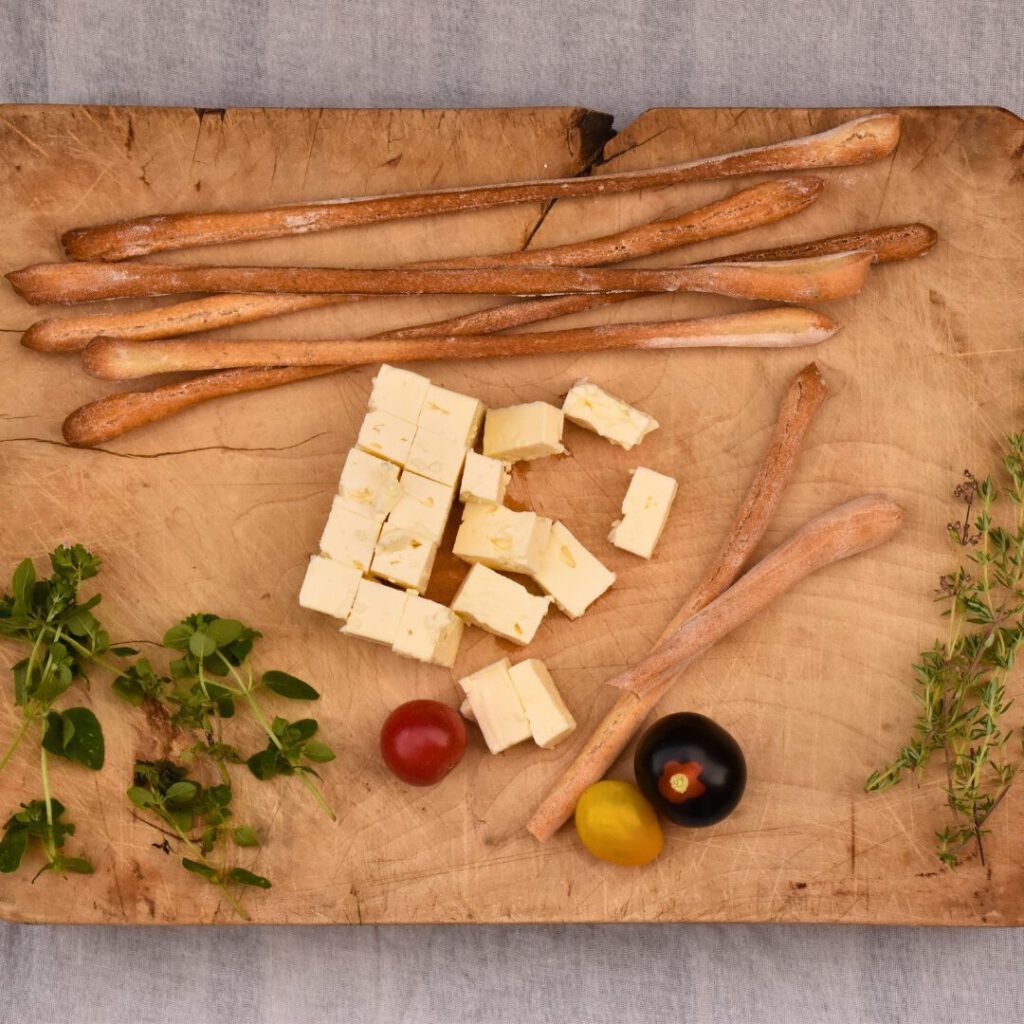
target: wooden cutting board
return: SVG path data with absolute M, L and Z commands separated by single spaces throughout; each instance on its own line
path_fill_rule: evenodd
M 669 829 L 666 852 L 648 869 L 620 869 L 591 860 L 569 828 L 545 846 L 521 832 L 526 817 L 578 744 L 547 752 L 526 744 L 494 759 L 474 734 L 464 764 L 438 788 L 413 791 L 386 775 L 377 755 L 377 730 L 390 707 L 417 696 L 456 701 L 455 678 L 510 652 L 495 637 L 468 629 L 455 672 L 418 665 L 338 635 L 327 621 L 297 608 L 296 593 L 366 402 L 372 369 L 219 402 L 89 452 L 64 447 L 58 427 L 66 412 L 109 388 L 82 375 L 74 360 L 22 351 L 18 334 L 41 314 L 0 287 L 0 327 L 6 348 L 0 380 L 0 568 L 6 581 L 18 559 L 76 539 L 103 555 L 101 616 L 118 639 L 157 637 L 182 615 L 201 608 L 244 619 L 264 631 L 259 662 L 307 677 L 325 693 L 317 714 L 340 757 L 325 770 L 325 788 L 340 817 L 333 827 L 286 781 L 264 787 L 238 775 L 238 806 L 272 838 L 246 861 L 275 885 L 246 899 L 256 922 L 749 921 L 1024 924 L 1024 796 L 1014 792 L 994 818 L 987 867 L 971 860 L 954 875 L 936 862 L 931 834 L 945 823 L 938 778 L 867 797 L 862 782 L 908 735 L 915 715 L 910 664 L 942 629 L 931 591 L 952 563 L 943 525 L 958 513 L 949 495 L 963 469 L 994 471 L 1001 436 L 1021 427 L 1024 360 L 1024 133 L 1020 119 L 994 108 L 908 109 L 893 159 L 827 174 L 827 193 L 811 210 L 777 226 L 648 261 L 660 265 L 879 225 L 924 220 L 942 236 L 927 259 L 877 269 L 860 298 L 829 305 L 844 330 L 816 351 L 624 353 L 423 366 L 431 378 L 496 405 L 558 398 L 583 375 L 657 416 L 663 427 L 630 454 L 569 426 L 569 456 L 517 466 L 510 500 L 563 520 L 619 575 L 617 587 L 577 623 L 550 614 L 528 654 L 547 660 L 586 735 L 612 700 L 601 682 L 645 654 L 721 542 L 764 448 L 785 383 L 810 358 L 818 359 L 832 390 L 763 548 L 772 547 L 808 517 L 858 493 L 884 489 L 907 506 L 907 525 L 894 543 L 817 575 L 714 649 L 682 679 L 662 709 L 709 713 L 738 737 L 747 754 L 751 785 L 735 815 L 700 833 Z M 58 234 L 71 226 L 156 211 L 216 208 L 580 172 L 596 157 L 595 173 L 652 166 L 821 130 L 860 110 L 652 110 L 609 140 L 609 118 L 580 109 L 473 111 L 188 110 L 12 106 L 0 108 L 0 250 L 4 269 L 59 257 Z M 120 923 L 233 921 L 211 888 L 186 875 L 124 798 L 133 758 L 160 752 L 167 738 L 114 698 L 100 674 L 83 696 L 105 723 L 109 755 L 102 774 L 57 764 L 53 788 L 80 827 L 74 841 L 98 866 L 91 878 L 0 876 L 0 916 L 19 921 Z M 406 260 L 542 246 L 600 234 L 698 205 L 739 188 L 735 183 L 688 186 L 632 196 L 525 206 L 188 254 L 202 261 L 390 265 Z M 647 564 L 604 541 L 635 464 L 678 476 L 681 495 L 655 558 Z M 275 321 L 280 335 L 325 336 L 437 319 L 482 304 L 474 299 L 379 300 Z M 687 296 L 643 300 L 573 319 L 588 322 L 695 315 L 739 306 L 717 298 Z M 28 743 L 0 779 L 0 814 L 38 793 L 35 754 Z M 428 596 L 449 599 L 463 570 L 450 557 L 440 562 Z M 11 735 L 16 718 L 8 700 L 0 704 L 0 737 Z M 3 679 L 20 653 L 3 644 Z M 628 756 L 613 774 L 630 777 Z M 266 334 L 258 323 L 235 334 Z

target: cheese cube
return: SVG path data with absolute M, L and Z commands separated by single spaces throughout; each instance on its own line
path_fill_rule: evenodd
M 453 489 L 457 483 L 463 464 L 467 449 L 461 438 L 456 438 L 418 426 L 405 462 L 407 469 L 417 474 L 438 482 Z
M 381 518 L 391 512 L 401 497 L 397 467 L 389 462 L 371 455 L 359 448 L 353 448 L 348 453 L 340 478 L 338 491 L 345 504 L 355 511 L 369 518 Z
M 413 424 L 416 423 L 431 384 L 428 378 L 405 369 L 382 363 L 373 381 L 368 407 L 372 411 L 383 411 Z
M 509 671 L 510 678 L 525 712 L 535 743 L 550 750 L 572 733 L 576 727 L 576 722 L 566 706 L 547 668 L 539 659 L 528 659 L 513 665 Z
M 352 510 L 338 495 L 333 499 L 331 511 L 320 540 L 320 551 L 342 565 L 354 567 L 362 573 L 367 572 L 371 563 L 375 546 L 381 529 L 381 519 L 369 519 Z
M 386 526 L 377 543 L 370 567 L 372 575 L 380 577 L 407 589 L 422 592 L 426 590 L 438 547 L 437 542 L 403 529 L 396 529 Z
M 606 392 L 596 385 L 583 379 L 576 382 L 567 394 L 563 404 L 563 411 L 566 418 L 580 426 L 591 430 L 615 444 L 629 450 L 660 425 L 654 418 Z
M 410 594 L 406 603 L 393 644 L 394 653 L 427 663 L 450 667 L 454 664 L 464 627 L 462 620 L 444 605 Z
M 511 680 L 508 660 L 504 659 L 459 680 L 458 684 L 465 694 L 470 713 L 467 717 L 476 722 L 491 753 L 496 754 L 531 737 L 530 725 Z
M 401 466 L 405 465 L 413 440 L 416 429 L 414 425 L 388 412 L 380 410 L 369 411 L 361 424 L 357 440 L 357 446 L 366 452 Z
M 571 619 L 579 618 L 592 603 L 612 586 L 616 578 L 561 522 L 554 522 L 548 542 L 543 550 L 538 571 L 533 573 L 533 577 L 543 590 L 552 597 L 558 608 Z
M 390 646 L 394 643 L 409 595 L 404 592 L 370 580 L 362 579 L 358 586 L 353 604 L 346 623 L 340 630 L 343 634 Z
M 405 470 L 400 479 L 401 497 L 387 519 L 386 527 L 405 529 L 431 540 L 439 540 L 444 532 L 454 496 L 452 488 Z
M 495 569 L 533 575 L 541 568 L 541 557 L 550 535 L 552 521 L 531 511 L 518 512 L 499 505 L 471 503 L 464 507 L 462 521 L 453 545 L 453 554 L 467 562 L 480 563 Z
M 471 447 L 475 444 L 484 414 L 484 407 L 478 399 L 431 384 L 427 390 L 418 419 L 418 425 L 429 431 L 454 439 L 464 448 Z
M 546 612 L 551 598 L 534 596 L 520 584 L 497 573 L 483 565 L 474 564 L 451 604 L 451 609 L 473 624 L 494 634 L 521 645 L 529 643 L 534 637 Z
M 633 471 L 632 478 L 622 504 L 623 517 L 615 521 L 608 538 L 615 546 L 644 558 L 650 558 L 665 526 L 677 489 L 677 482 L 672 478 L 643 467 L 639 467 Z
M 509 464 L 472 451 L 467 452 L 460 488 L 460 500 L 465 503 L 476 502 L 501 505 L 510 479 Z
M 310 559 L 300 591 L 299 602 L 301 607 L 345 620 L 348 615 L 353 603 L 361 574 L 357 568 L 344 565 L 315 554 Z
M 565 452 L 561 439 L 564 419 L 562 410 L 543 402 L 535 402 L 507 407 L 487 410 L 482 451 L 488 456 L 509 461 L 534 459 Z

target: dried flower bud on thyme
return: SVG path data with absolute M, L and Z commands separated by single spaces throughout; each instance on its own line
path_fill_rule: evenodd
M 945 795 L 954 821 L 937 835 L 939 859 L 953 868 L 967 846 L 976 842 L 983 865 L 986 823 L 1007 793 L 1022 763 L 1008 752 L 1012 731 L 1005 728 L 1002 720 L 1013 702 L 1007 699 L 1005 684 L 1024 636 L 1024 434 L 1011 435 L 1003 464 L 1010 481 L 1004 493 L 1013 506 L 1011 526 L 996 525 L 992 512 L 1000 496 L 991 477 L 980 481 L 967 471 L 953 495 L 965 504 L 962 519 L 948 524 L 949 536 L 965 553 L 966 563 L 940 578 L 936 599 L 947 604 L 948 636 L 923 653 L 913 670 L 921 709 L 912 738 L 888 768 L 873 773 L 865 784 L 868 791 L 882 790 L 899 782 L 906 770 L 922 774 L 934 752 L 942 751 L 946 775 Z

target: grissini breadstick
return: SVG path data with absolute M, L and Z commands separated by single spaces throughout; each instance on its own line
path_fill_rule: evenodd
M 806 242 L 720 257 L 706 263 L 800 259 L 855 250 L 872 251 L 876 263 L 902 261 L 924 255 L 933 247 L 938 237 L 936 232 L 927 225 L 917 223 L 873 229 Z
M 824 185 L 820 178 L 805 176 L 776 179 L 747 188 L 718 201 L 671 218 L 593 239 L 542 249 L 517 251 L 496 256 L 461 257 L 421 262 L 410 266 L 438 269 L 457 267 L 506 265 L 591 266 L 620 262 L 735 233 L 776 222 L 806 208 L 820 196 Z M 147 340 L 215 329 L 318 306 L 358 300 L 352 296 L 273 296 L 224 294 L 134 313 L 120 314 L 93 314 L 46 319 L 31 326 L 22 339 L 22 345 L 40 351 L 78 351 L 92 338 L 101 335 Z
M 670 679 L 716 641 L 813 572 L 839 561 L 870 549 L 892 538 L 899 528 L 903 515 L 903 508 L 886 495 L 867 495 L 839 506 L 812 520 L 690 621 L 700 633 L 701 646 L 692 646 L 694 631 L 678 633 L 631 670 L 612 681 L 612 685 L 634 687 L 627 690 L 639 707 L 644 699 L 663 695 Z M 582 789 L 576 792 L 579 780 L 574 778 L 572 786 L 555 788 L 560 799 L 574 798 L 568 809 L 549 795 L 527 826 L 536 837 L 546 839 L 567 819 Z M 587 745 L 590 756 L 605 753 Z M 625 726 L 618 725 L 616 735 L 625 732 Z M 570 774 L 579 764 L 579 758 L 569 770 Z
M 62 238 L 67 254 L 76 259 L 116 260 L 171 249 L 309 233 L 350 226 L 525 202 L 612 194 L 743 175 L 855 165 L 878 159 L 894 151 L 900 137 L 900 117 L 890 113 L 875 113 L 848 121 L 821 133 L 754 148 L 652 169 L 581 177 L 515 182 L 322 201 L 261 210 L 157 215 L 68 231 Z
M 722 547 L 691 594 L 659 637 L 658 645 L 674 634 L 682 625 L 729 587 L 757 548 L 793 474 L 803 441 L 827 394 L 826 382 L 813 362 L 794 377 L 781 402 L 773 434 L 755 476 Z M 655 689 L 640 698 L 630 691 L 622 691 L 567 769 L 554 784 L 526 827 L 539 840 L 547 840 L 568 820 L 582 791 L 605 775 L 670 688 L 676 676 L 668 673 Z
M 98 445 L 146 425 L 164 419 L 209 400 L 232 395 L 263 390 L 340 371 L 348 367 L 261 367 L 214 372 L 146 391 L 111 394 L 74 410 L 64 421 L 62 431 L 65 441 L 72 446 L 87 447 Z M 576 295 L 512 303 L 445 320 L 383 333 L 377 337 L 404 338 L 423 337 L 438 333 L 481 333 L 505 329 L 589 309 L 608 298 L 600 295 Z
M 89 340 L 100 335 L 148 340 L 199 332 L 253 321 L 291 311 L 287 305 L 291 298 L 312 305 L 325 305 L 354 298 L 350 296 L 242 296 L 229 294 L 212 296 L 133 314 L 71 316 L 40 321 L 30 327 L 22 339 L 22 344 L 39 351 L 80 351 Z M 814 240 L 804 243 L 746 252 L 720 257 L 706 262 L 741 262 L 813 257 L 854 250 L 870 251 L 878 264 L 906 260 L 926 254 L 938 239 L 934 230 L 921 223 L 869 230 Z M 589 306 L 625 300 L 633 296 L 615 294 L 607 296 L 595 296 Z M 668 221 L 647 225 L 653 229 Z M 536 300 L 559 303 L 564 299 Z
M 511 357 L 535 354 L 635 349 L 640 350 L 717 347 L 792 347 L 819 343 L 838 331 L 838 324 L 819 313 L 797 307 L 781 307 L 727 315 L 670 322 L 620 324 L 516 334 L 449 335 L 403 340 L 338 339 L 334 340 L 235 340 L 183 339 L 146 342 L 100 337 L 89 343 L 82 356 L 83 366 L 91 376 L 109 380 L 128 380 L 157 374 L 273 365 L 304 366 L 354 366 L 368 363 Z
M 19 295 L 33 303 L 85 301 L 199 292 L 348 293 L 383 295 L 466 294 L 493 295 L 543 295 L 622 292 L 643 293 L 694 291 L 770 301 L 811 301 L 850 296 L 859 291 L 873 258 L 870 253 L 852 252 L 802 260 L 701 264 L 666 270 L 542 267 L 447 269 L 379 269 L 235 266 L 231 267 L 93 263 L 37 264 L 6 275 Z
M 655 689 L 663 677 L 684 667 L 715 643 L 811 574 L 838 561 L 866 551 L 891 538 L 901 525 L 903 508 L 887 496 L 876 494 L 850 501 L 812 520 L 742 576 L 726 591 L 686 622 L 642 661 L 609 681 L 608 685 L 633 692 L 641 697 Z

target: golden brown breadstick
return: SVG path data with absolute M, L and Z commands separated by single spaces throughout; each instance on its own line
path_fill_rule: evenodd
M 632 259 L 774 223 L 806 208 L 820 196 L 824 185 L 820 178 L 805 176 L 776 179 L 746 188 L 717 202 L 687 212 L 679 216 L 596 238 L 543 249 L 518 250 L 498 256 L 461 257 L 428 261 L 409 265 L 429 269 L 517 264 L 547 266 L 597 266 Z M 22 338 L 23 345 L 41 351 L 79 351 L 91 338 L 101 335 L 149 340 L 230 326 L 311 307 L 358 300 L 355 296 L 274 296 L 226 294 L 128 314 L 93 314 L 47 319 L 34 324 Z
M 892 152 L 899 141 L 900 117 L 890 113 L 875 113 L 848 121 L 821 133 L 754 148 L 653 169 L 581 177 L 459 187 L 432 191 L 322 201 L 254 211 L 171 214 L 138 218 L 105 225 L 70 230 L 62 238 L 67 253 L 75 259 L 116 260 L 170 249 L 308 233 L 349 226 L 517 203 L 586 196 L 607 195 L 697 181 L 745 175 L 854 165 L 876 160 Z
M 348 367 L 262 367 L 257 369 L 238 369 L 207 374 L 147 391 L 112 394 L 76 409 L 64 421 L 62 432 L 66 443 L 80 447 L 94 446 L 212 399 L 267 389 L 340 371 Z M 500 330 L 586 310 L 604 302 L 621 300 L 629 296 L 574 295 L 506 304 L 442 321 L 386 332 L 378 337 L 405 338 L 423 337 L 438 333 L 481 333 Z
M 732 585 L 760 542 L 793 472 L 806 435 L 827 394 L 827 387 L 815 363 L 809 364 L 792 380 L 781 403 L 772 438 L 726 540 L 697 586 L 660 636 L 658 645 L 670 637 L 689 619 Z M 667 674 L 657 688 L 639 699 L 632 691 L 623 691 L 581 748 L 580 752 L 552 787 L 526 828 L 541 841 L 550 838 L 570 817 L 581 793 L 609 770 L 675 681 L 675 674 Z
M 813 519 L 736 581 L 731 587 L 688 621 L 641 662 L 608 681 L 608 685 L 633 692 L 640 698 L 656 689 L 666 674 L 675 674 L 714 644 L 812 573 L 835 562 L 863 552 L 891 538 L 901 525 L 904 511 L 898 503 L 883 495 L 874 494 L 851 501 Z
M 926 254 L 934 245 L 938 237 L 936 232 L 927 225 L 917 223 L 874 229 L 805 242 L 720 257 L 706 262 L 711 263 L 799 259 L 857 250 L 872 252 L 876 263 L 881 263 L 907 260 Z
M 130 338 L 141 341 L 211 330 L 226 326 L 239 325 L 266 318 L 353 300 L 353 296 L 315 295 L 257 295 L 219 294 L 139 311 L 111 314 L 88 314 L 44 319 L 32 324 L 22 336 L 21 344 L 36 351 L 51 352 L 80 351 L 92 338 L 102 335 Z
M 6 274 L 15 290 L 30 302 L 71 302 L 197 292 L 348 293 L 383 295 L 465 294 L 486 295 L 546 295 L 627 292 L 631 293 L 702 292 L 741 298 L 788 302 L 817 301 L 857 294 L 873 258 L 869 253 L 853 252 L 804 260 L 703 264 L 664 270 L 543 267 L 490 268 L 426 270 L 232 266 L 228 267 L 97 263 L 39 264 Z
M 671 322 L 619 324 L 517 334 L 448 335 L 406 340 L 339 339 L 335 340 L 231 340 L 185 339 L 145 342 L 99 337 L 88 344 L 81 362 L 91 376 L 111 380 L 126 380 L 164 373 L 275 365 L 304 366 L 353 366 L 381 362 L 396 363 L 445 359 L 497 358 L 538 354 L 632 349 L 641 350 L 716 347 L 792 347 L 819 343 L 838 331 L 838 324 L 819 313 L 797 307 L 782 307 Z

